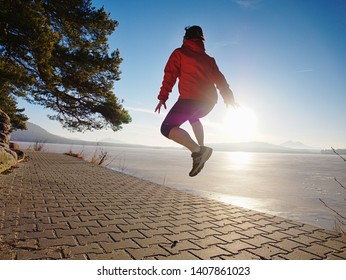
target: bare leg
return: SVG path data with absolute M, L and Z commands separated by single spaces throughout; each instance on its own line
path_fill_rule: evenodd
M 197 142 L 200 146 L 204 146 L 204 132 L 202 124 L 200 121 L 201 120 L 198 120 L 194 122 L 190 122 L 191 125 L 196 138 Z
M 169 138 L 177 143 L 182 145 L 191 151 L 191 153 L 195 151 L 195 150 L 199 148 L 199 146 L 190 136 L 187 132 L 179 127 L 174 127 L 170 130 L 169 134 Z

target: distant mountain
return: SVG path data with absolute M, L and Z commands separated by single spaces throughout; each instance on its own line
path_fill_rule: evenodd
M 30 122 L 26 122 L 27 128 L 27 130 L 18 130 L 11 133 L 11 141 L 32 142 L 37 142 L 35 141 L 50 143 L 56 143 L 63 144 L 70 143 L 74 141 L 80 141 L 78 140 L 74 140 L 58 136 L 50 133 L 44 129 L 37 125 Z
M 103 143 L 104 142 L 110 143 L 121 144 L 125 144 L 124 142 L 113 138 L 104 138 L 99 141 Z
M 41 127 L 37 125 L 27 121 L 27 130 L 18 130 L 11 133 L 11 141 L 16 142 L 27 142 L 31 143 L 40 142 L 46 143 L 63 144 L 87 145 L 95 145 L 99 143 L 103 145 L 115 145 L 121 143 L 113 143 L 117 140 L 111 139 L 113 140 L 112 144 L 107 141 L 101 141 L 97 142 L 93 141 L 86 141 L 74 139 L 71 139 L 55 135 L 47 131 Z M 126 145 L 125 143 L 121 145 Z
M 308 149 L 299 149 L 281 146 L 263 142 L 246 142 L 244 143 L 217 143 L 212 145 L 212 146 L 215 150 L 224 151 L 234 151 L 253 152 L 257 152 L 278 153 L 309 153 L 313 152 L 312 150 Z
M 298 149 L 306 149 L 310 150 L 310 149 L 312 150 L 317 148 L 313 148 L 306 145 L 300 142 L 288 141 L 285 142 L 279 145 L 281 146 L 289 148 Z

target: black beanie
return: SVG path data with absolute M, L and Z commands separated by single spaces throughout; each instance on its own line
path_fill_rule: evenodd
M 185 34 L 184 39 L 199 39 L 204 40 L 204 37 L 202 29 L 200 26 L 189 26 L 185 28 Z

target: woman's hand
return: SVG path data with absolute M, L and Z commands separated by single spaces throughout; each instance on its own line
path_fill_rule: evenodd
M 165 103 L 166 102 L 162 100 L 161 99 L 155 109 L 155 112 L 161 113 L 160 112 L 162 105 L 163 105 L 166 110 L 167 108 L 167 107 Z
M 235 101 L 234 96 L 232 91 L 231 90 L 230 94 L 224 95 L 223 98 L 227 108 L 230 106 L 233 106 L 235 109 L 239 107 L 239 104 Z

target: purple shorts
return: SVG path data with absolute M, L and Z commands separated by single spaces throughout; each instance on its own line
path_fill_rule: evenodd
M 188 120 L 191 123 L 198 121 L 201 118 L 205 116 L 213 109 L 214 105 L 213 103 L 209 103 L 195 100 L 185 99 L 178 99 L 178 100 L 171 109 L 168 113 L 161 126 L 161 132 L 167 139 L 170 131 L 173 127 L 179 127 Z

